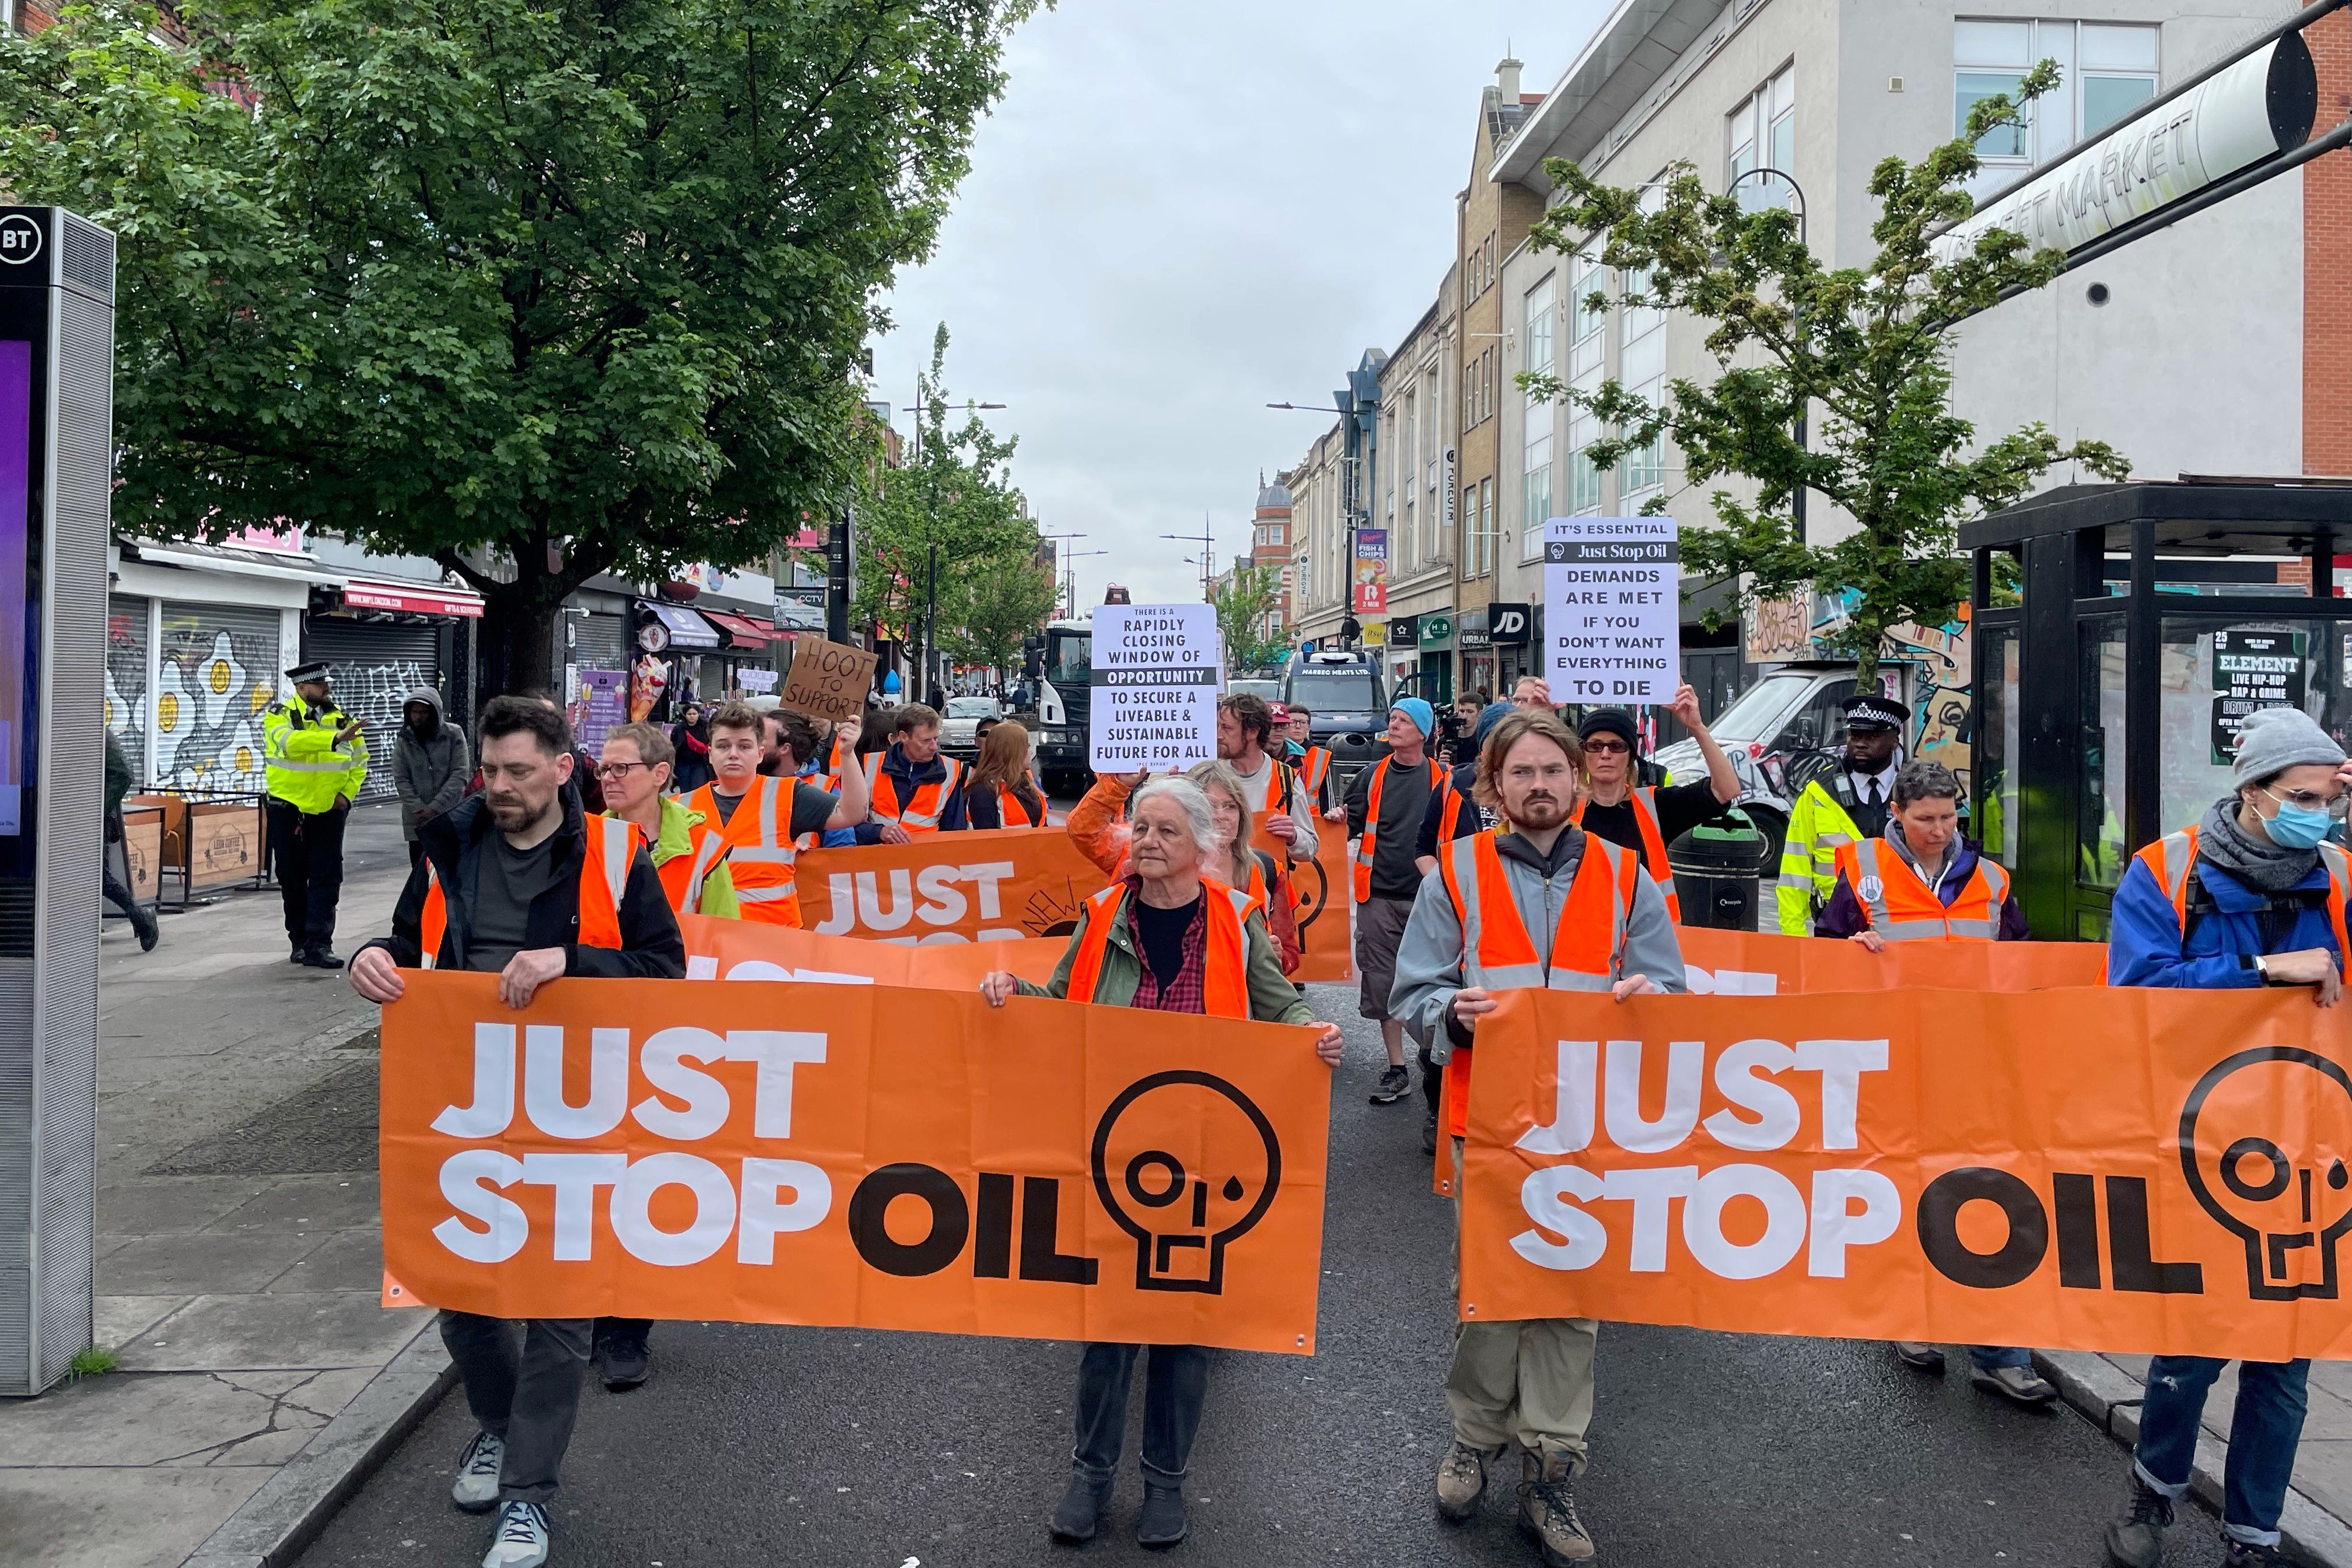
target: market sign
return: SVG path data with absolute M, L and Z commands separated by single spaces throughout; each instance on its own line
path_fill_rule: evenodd
M 2234 763 L 2241 728 L 2248 715 L 2261 709 L 2284 706 L 2302 708 L 2305 693 L 2304 632 L 2229 627 L 2212 633 L 2210 760 L 2217 767 Z
M 1982 234 L 1998 227 L 2023 236 L 2029 251 L 2073 251 L 2240 171 L 2302 145 L 2309 136 L 2316 111 L 2317 88 L 2312 56 L 2299 33 L 2290 33 L 2228 67 L 2188 93 L 2160 100 L 2044 172 L 1980 205 L 1977 213 L 1935 240 L 1937 261 L 1949 263 L 1970 252 Z

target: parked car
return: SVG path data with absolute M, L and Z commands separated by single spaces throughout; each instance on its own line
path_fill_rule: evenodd
M 1004 717 L 1004 707 L 996 698 L 982 696 L 961 696 L 948 699 L 941 724 L 941 746 L 947 752 L 966 757 L 976 755 L 978 748 L 976 735 L 977 726 L 984 720 Z

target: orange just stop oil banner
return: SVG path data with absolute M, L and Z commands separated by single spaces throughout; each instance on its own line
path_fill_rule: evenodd
M 796 858 L 795 877 L 803 928 L 824 934 L 901 942 L 953 942 L 1066 935 L 1075 929 L 1083 900 L 1108 880 L 1059 827 L 918 834 L 909 844 L 804 850 Z
M 2308 990 L 2203 992 L 2075 987 L 2014 993 L 1921 990 L 1824 994 L 1606 998 L 1513 991 L 1478 1026 L 1465 1141 L 1460 1310 L 1465 1320 L 1578 1316 L 1731 1331 L 2284 1360 L 2352 1355 L 2341 1256 L 2352 1209 L 2352 1010 L 2316 1007 Z
M 413 972 L 403 1000 L 383 1009 L 381 1154 L 385 1270 L 409 1300 L 502 1318 L 617 1316 L 793 1323 L 1311 1352 L 1315 1339 L 1330 1075 L 1306 1028 L 1019 998 L 992 1009 L 975 994 L 876 985 L 556 980 L 520 1012 L 500 1004 L 493 974 Z

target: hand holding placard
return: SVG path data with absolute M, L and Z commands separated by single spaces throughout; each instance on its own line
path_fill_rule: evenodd
M 803 633 L 795 639 L 793 660 L 778 700 L 781 707 L 835 722 L 861 713 L 877 663 L 876 654 Z

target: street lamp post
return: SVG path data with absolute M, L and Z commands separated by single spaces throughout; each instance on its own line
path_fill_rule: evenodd
M 1748 171 L 1731 182 L 1727 194 L 1752 180 L 1760 184 L 1776 178 L 1787 184 L 1793 197 L 1791 207 L 1797 221 L 1800 244 L 1809 248 L 1806 200 L 1802 188 L 1790 174 L 1767 165 Z M 1798 543 L 1804 543 L 1807 531 L 1807 490 L 1801 479 L 1793 491 L 1791 500 L 1792 529 Z M 1793 427 L 1793 437 L 1801 451 L 1807 447 L 1809 399 L 1800 398 Z M 1805 340 L 1805 327 L 1801 314 L 1797 320 L 1801 347 Z

